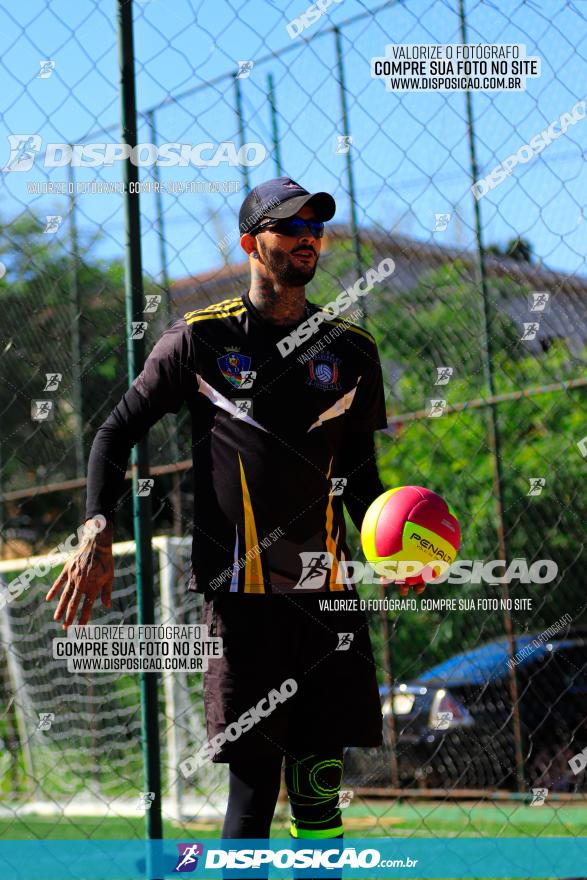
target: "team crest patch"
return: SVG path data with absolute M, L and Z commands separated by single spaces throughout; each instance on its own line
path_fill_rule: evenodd
M 309 377 L 306 384 L 325 390 L 340 390 L 341 386 L 339 382 L 339 368 L 341 360 L 328 353 L 324 353 L 319 356 L 311 359 L 308 363 L 309 371 Z
M 247 379 L 251 364 L 251 357 L 239 353 L 234 351 L 230 351 L 226 354 L 216 360 L 222 374 L 225 378 L 233 387 L 240 388 Z

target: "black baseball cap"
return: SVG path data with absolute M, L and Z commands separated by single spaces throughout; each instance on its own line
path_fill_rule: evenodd
M 288 218 L 296 214 L 307 204 L 311 203 L 316 215 L 316 219 L 323 222 L 330 220 L 334 216 L 336 209 L 336 203 L 332 196 L 325 192 L 311 193 L 294 181 L 287 177 L 280 177 L 260 184 L 252 189 L 245 199 L 239 211 L 239 227 L 241 234 L 253 231 L 265 218 L 278 219 Z

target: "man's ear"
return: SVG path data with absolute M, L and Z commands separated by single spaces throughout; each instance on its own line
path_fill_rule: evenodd
M 255 252 L 257 252 L 257 245 L 256 238 L 248 233 L 246 233 L 241 236 L 240 243 L 241 247 L 247 255 L 247 256 L 251 256 Z

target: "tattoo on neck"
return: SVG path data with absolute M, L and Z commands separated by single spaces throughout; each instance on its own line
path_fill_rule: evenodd
M 303 319 L 305 312 L 305 292 L 303 287 L 275 289 L 266 279 L 253 279 L 249 293 L 250 301 L 257 310 L 267 321 L 277 324 L 290 324 Z

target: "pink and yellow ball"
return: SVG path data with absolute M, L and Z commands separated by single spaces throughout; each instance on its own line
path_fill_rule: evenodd
M 427 582 L 438 576 L 450 566 L 456 557 L 460 544 L 460 526 L 454 512 L 442 497 L 430 490 L 419 486 L 402 486 L 387 491 L 377 498 L 370 506 L 365 515 L 361 530 L 361 542 L 365 557 L 375 570 L 390 580 L 415 585 Z

